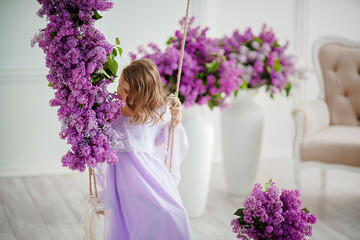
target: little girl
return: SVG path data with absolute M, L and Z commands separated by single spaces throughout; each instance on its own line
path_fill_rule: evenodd
M 191 240 L 190 226 L 187 213 L 183 206 L 177 188 L 177 184 L 179 180 L 179 165 L 187 150 L 187 139 L 181 123 L 182 116 L 180 100 L 173 99 L 170 111 L 175 123 L 175 144 L 171 172 L 164 162 L 169 128 L 169 122 L 163 124 L 163 119 L 166 108 L 167 97 L 163 88 L 157 66 L 151 60 L 142 59 L 133 62 L 123 69 L 117 90 L 120 97 L 126 103 L 126 107 L 122 109 L 123 116 L 115 120 L 112 124 L 112 128 L 124 135 L 122 141 L 125 147 L 116 150 L 119 161 L 106 169 L 104 185 L 105 191 L 105 215 L 104 240 Z

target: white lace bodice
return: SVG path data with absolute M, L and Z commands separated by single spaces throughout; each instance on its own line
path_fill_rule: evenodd
M 122 133 L 123 137 L 121 141 L 122 141 L 124 145 L 123 148 L 118 147 L 114 146 L 114 150 L 118 152 L 155 152 L 155 143 L 157 138 L 161 135 L 164 124 L 160 121 L 154 125 L 150 124 L 145 125 L 141 124 L 135 125 L 130 123 L 131 117 L 122 116 L 115 120 L 110 126 L 118 132 Z

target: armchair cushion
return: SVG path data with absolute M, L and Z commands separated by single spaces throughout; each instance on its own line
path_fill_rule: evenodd
M 319 61 L 325 86 L 325 99 L 328 105 L 330 116 L 330 125 L 345 125 L 360 126 L 360 50 L 360 46 L 352 46 L 340 43 L 330 42 L 321 47 L 318 53 Z
M 309 136 L 311 136 L 324 129 L 328 127 L 329 127 L 330 121 L 330 117 L 328 108 L 326 102 L 322 100 L 317 100 L 312 102 L 311 102 L 297 106 L 293 111 L 293 115 L 301 111 L 304 115 L 304 119 L 303 126 L 304 132 L 299 134 L 303 134 L 302 140 Z
M 325 129 L 314 135 L 305 139 L 301 144 L 300 149 L 300 155 L 302 161 L 314 161 L 327 163 L 334 164 L 342 164 L 344 165 L 360 167 L 360 127 L 348 126 L 331 126 Z

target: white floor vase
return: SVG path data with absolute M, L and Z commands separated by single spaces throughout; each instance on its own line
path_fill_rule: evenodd
M 237 97 L 231 104 L 230 107 L 222 112 L 222 144 L 223 150 L 225 175 L 228 193 L 235 195 L 241 196 L 249 194 L 255 181 L 259 161 L 263 131 L 264 115 L 263 111 L 253 100 L 254 92 L 240 91 Z
M 183 125 L 186 131 L 189 143 L 189 149 L 186 157 L 183 161 L 181 167 L 181 181 L 178 188 L 184 205 L 190 218 L 199 217 L 204 213 L 208 197 L 212 159 L 212 153 L 214 138 L 214 127 L 210 120 L 210 115 L 211 113 L 207 106 L 200 106 L 196 105 L 187 109 L 183 109 Z

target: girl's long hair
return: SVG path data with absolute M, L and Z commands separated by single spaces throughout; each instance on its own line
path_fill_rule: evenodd
M 162 119 L 166 109 L 167 96 L 163 87 L 157 65 L 150 60 L 151 59 L 145 59 L 136 60 L 132 62 L 124 68 L 121 75 L 128 83 L 130 87 L 130 90 L 125 103 L 134 111 L 134 115 L 130 122 L 136 124 L 155 123 Z

